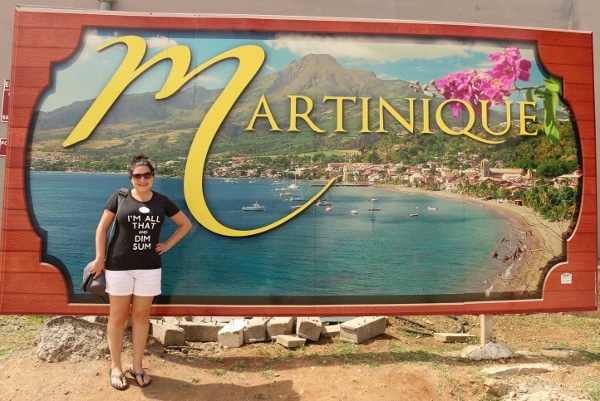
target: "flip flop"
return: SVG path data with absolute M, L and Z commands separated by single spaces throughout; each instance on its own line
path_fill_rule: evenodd
M 141 387 L 146 387 L 152 383 L 152 379 L 151 378 L 149 382 L 145 383 L 145 378 L 147 375 L 145 371 L 138 373 L 133 370 L 133 368 L 129 368 L 127 371 L 135 380 L 137 384 Z M 138 378 L 141 378 L 141 384 L 138 380 Z
M 117 390 L 122 391 L 126 390 L 129 386 L 128 383 L 124 386 L 120 386 L 114 383 L 113 380 L 118 380 L 122 385 L 122 383 L 125 378 L 124 374 L 122 373 L 117 375 L 117 374 L 112 375 L 112 369 L 109 369 L 110 385 Z

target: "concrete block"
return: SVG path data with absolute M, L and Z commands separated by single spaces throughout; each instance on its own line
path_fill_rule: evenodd
M 547 363 L 533 363 L 529 364 L 522 364 L 506 366 L 496 366 L 483 369 L 482 372 L 488 375 L 495 376 L 495 377 L 506 376 L 533 375 L 546 373 L 555 371 L 557 368 L 551 364 Z
M 240 347 L 243 343 L 244 336 L 243 331 L 249 321 L 245 319 L 239 320 L 233 320 L 226 324 L 218 333 L 218 341 L 221 347 L 234 348 Z
M 176 317 L 170 316 L 165 316 L 167 317 L 163 317 L 160 319 L 158 320 L 162 320 L 164 324 L 169 324 L 173 325 L 178 326 L 180 322 L 180 319 Z
M 280 335 L 276 336 L 276 342 L 281 345 L 287 348 L 296 348 L 301 346 L 305 344 L 306 340 L 306 339 L 302 338 L 292 335 Z
M 175 325 L 169 324 L 159 320 L 151 320 L 150 322 L 151 332 L 152 336 L 156 338 L 159 342 L 165 346 L 180 346 L 185 345 L 185 332 L 182 328 Z
M 219 342 L 218 334 L 221 329 L 225 327 L 227 323 L 225 322 L 215 320 L 213 321 L 198 321 L 194 320 L 190 321 L 180 321 L 179 327 L 184 328 L 186 341 L 197 342 Z
M 218 322 L 225 323 L 225 324 L 233 320 L 240 320 L 246 318 L 244 317 L 222 316 L 195 316 L 190 319 L 190 320 L 194 322 L 213 322 L 217 321 Z
M 475 337 L 474 335 L 462 333 L 434 333 L 434 340 L 447 343 L 463 343 L 468 341 L 468 339 Z
M 321 336 L 325 338 L 331 338 L 336 337 L 340 335 L 340 324 L 330 324 L 328 325 L 323 325 L 321 331 Z
M 387 317 L 383 316 L 376 316 L 372 317 L 359 317 L 343 323 L 340 326 L 340 339 L 346 341 L 354 343 L 360 343 L 384 333 L 387 326 Z
M 265 341 L 268 339 L 267 330 L 267 326 L 271 318 L 267 317 L 252 317 L 248 322 L 248 323 L 244 329 L 244 343 L 252 343 Z
M 270 339 L 271 338 L 281 335 L 288 335 L 293 333 L 295 318 L 293 317 L 274 317 L 268 322 L 267 327 L 267 333 Z
M 317 317 L 299 317 L 296 321 L 296 334 L 298 337 L 305 338 L 312 341 L 318 341 L 321 333 L 322 325 L 321 320 Z

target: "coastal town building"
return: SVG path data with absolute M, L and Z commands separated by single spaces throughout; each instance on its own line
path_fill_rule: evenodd
M 511 181 L 520 180 L 523 178 L 531 178 L 520 168 L 491 168 L 490 163 L 488 159 L 483 159 L 481 162 L 481 171 L 482 179 L 489 178 L 501 178 L 502 180 Z

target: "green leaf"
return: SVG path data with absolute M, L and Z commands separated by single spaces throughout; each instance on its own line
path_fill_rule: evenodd
M 544 127 L 546 134 L 550 140 L 553 144 L 558 145 L 560 144 L 560 133 L 557 126 L 555 120 L 548 125 L 545 122 Z
M 544 86 L 550 91 L 558 94 L 562 94 L 562 81 L 554 77 L 549 77 L 551 78 L 543 78 Z
M 525 95 L 527 103 L 528 102 L 533 102 L 533 91 L 531 88 L 529 90 L 528 88 Z
M 544 98 L 544 129 L 546 134 L 553 144 L 560 144 L 560 133 L 556 124 L 556 107 L 558 100 L 558 94 L 555 92 L 549 92 Z

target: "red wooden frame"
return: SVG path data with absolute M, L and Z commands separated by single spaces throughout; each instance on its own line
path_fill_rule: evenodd
M 175 27 L 181 29 L 266 31 L 397 35 L 453 37 L 537 42 L 542 63 L 551 73 L 563 79 L 564 92 L 577 122 L 582 149 L 583 191 L 579 219 L 573 235 L 567 242 L 567 261 L 558 265 L 547 275 L 541 299 L 450 304 L 393 305 L 293 306 L 228 305 L 218 306 L 188 305 L 156 305 L 151 312 L 156 315 L 242 315 L 249 316 L 308 315 L 483 314 L 592 310 L 597 308 L 597 225 L 594 84 L 593 80 L 592 35 L 588 33 L 471 25 L 452 25 L 435 23 L 301 18 L 283 18 L 254 16 L 240 17 L 208 15 L 159 15 L 89 11 L 56 10 L 18 7 L 15 12 L 15 25 L 12 63 L 9 143 L 6 165 L 0 251 L 0 314 L 107 314 L 108 305 L 90 304 L 69 304 L 65 278 L 56 267 L 41 262 L 42 240 L 33 229 L 28 213 L 25 189 L 25 170 L 27 138 L 34 108 L 39 98 L 50 83 L 51 64 L 67 59 L 78 46 L 84 27 L 153 28 Z M 560 284 L 562 273 L 572 273 L 574 282 L 569 285 Z

